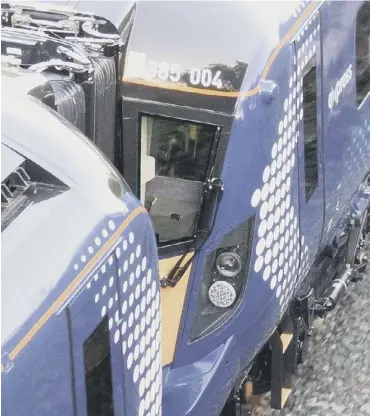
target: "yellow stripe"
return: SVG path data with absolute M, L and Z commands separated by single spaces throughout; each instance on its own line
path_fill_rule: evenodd
M 299 27 L 306 18 L 308 16 L 311 14 L 316 6 L 317 0 L 315 0 L 304 12 L 297 20 L 290 30 L 286 34 L 278 45 L 273 52 L 266 65 L 261 78 L 262 80 L 265 79 L 270 69 L 278 54 L 282 48 L 294 35 Z
M 183 309 L 185 299 L 191 270 L 191 266 L 190 266 L 175 287 L 161 288 L 161 300 L 162 322 L 162 367 L 172 362 L 173 360 Z M 166 276 L 182 256 L 176 256 L 174 257 L 160 260 L 159 263 L 160 277 Z M 180 264 L 184 265 L 193 254 L 193 252 L 189 252 Z
M 133 84 L 141 85 L 170 90 L 174 90 L 178 91 L 187 92 L 203 95 L 214 96 L 230 97 L 251 96 L 258 93 L 261 88 L 257 87 L 252 90 L 245 92 L 231 92 L 210 90 L 198 88 L 177 85 L 159 81 L 157 82 L 148 80 L 144 80 L 137 78 L 128 78 L 122 77 L 121 81 L 127 82 Z
M 72 294 L 83 280 L 93 269 L 96 264 L 107 254 L 126 227 L 142 212 L 147 212 L 144 207 L 139 207 L 130 214 L 115 232 L 83 269 L 64 291 L 55 301 L 52 305 L 43 315 L 39 320 L 30 330 L 19 343 L 11 352 L 9 356 L 11 360 L 14 360 L 17 355 L 21 352 L 41 328 L 49 319 L 63 304 Z
M 218 91 L 177 85 L 159 81 L 158 82 L 136 78 L 129 78 L 122 77 L 120 80 L 128 83 L 170 90 L 174 90 L 182 92 L 186 92 L 203 95 L 226 97 L 247 97 L 255 95 L 259 93 L 260 89 L 258 86 L 251 90 L 244 92 L 236 92 Z M 314 0 L 296 21 L 292 27 L 283 38 L 274 50 L 269 59 L 265 67 L 260 80 L 264 80 L 270 70 L 272 65 L 281 49 L 291 38 L 302 23 L 313 11 L 317 4 L 317 0 Z

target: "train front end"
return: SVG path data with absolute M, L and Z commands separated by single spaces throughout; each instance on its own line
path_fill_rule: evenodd
M 27 92 L 36 89 L 50 98 L 45 92 L 50 85 L 42 74 L 32 74 L 14 65 L 4 65 L 2 69 L 2 306 L 2 408 L 4 415 L 35 415 L 42 416 L 161 415 L 161 318 L 156 241 L 149 216 L 124 181 L 104 155 L 82 134 L 62 117 Z M 72 102 L 74 97 L 65 97 Z

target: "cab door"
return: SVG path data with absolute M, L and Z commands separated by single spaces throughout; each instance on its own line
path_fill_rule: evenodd
M 305 275 L 309 267 L 317 254 L 321 240 L 324 217 L 324 204 L 323 199 L 324 191 L 323 162 L 322 93 L 322 72 L 320 26 L 320 13 L 319 10 L 299 32 L 295 40 L 297 91 L 296 99 L 298 130 L 298 158 L 299 180 L 300 225 L 301 237 L 301 251 L 300 276 Z

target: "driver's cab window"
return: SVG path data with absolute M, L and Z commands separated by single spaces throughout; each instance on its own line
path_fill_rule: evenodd
M 193 237 L 199 212 L 204 181 L 205 181 L 216 130 L 215 126 L 206 125 L 160 117 L 141 116 L 141 183 L 140 196 L 142 202 L 150 213 L 160 243 L 168 243 L 172 241 L 185 240 Z

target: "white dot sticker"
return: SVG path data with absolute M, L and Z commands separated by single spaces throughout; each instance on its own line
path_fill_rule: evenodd
M 251 203 L 253 207 L 257 207 L 257 206 L 260 202 L 261 197 L 261 193 L 260 189 L 257 189 L 253 194 L 252 196 Z
M 269 184 L 267 183 L 265 183 L 262 189 L 261 194 L 261 198 L 264 202 L 267 198 L 269 193 Z
M 129 237 L 129 241 L 132 245 L 134 241 L 134 234 L 131 232 L 130 231 Z
M 277 283 L 277 279 L 276 275 L 274 275 L 271 280 L 270 284 L 270 288 L 273 290 L 275 287 Z
M 142 271 L 145 271 L 147 266 L 147 259 L 145 255 L 143 259 L 142 258 L 142 263 L 141 265 Z
M 283 130 L 283 123 L 282 119 L 279 123 L 279 125 L 278 129 L 279 135 L 281 135 Z
M 134 282 L 135 278 L 135 276 L 133 272 L 130 274 L 129 281 L 130 286 L 132 286 Z
M 256 248 L 256 252 L 257 256 L 260 256 L 263 252 L 265 248 L 265 240 L 266 239 L 262 238 L 258 241 Z
M 266 166 L 263 173 L 263 181 L 265 184 L 268 180 L 270 176 L 270 166 Z
M 127 310 L 127 301 L 125 300 L 122 305 L 122 308 L 121 308 L 123 316 L 126 312 Z
M 258 230 L 258 235 L 260 238 L 263 237 L 266 231 L 267 226 L 267 222 L 266 220 L 262 220 L 260 224 Z
M 269 248 L 269 251 L 268 249 L 265 255 L 265 263 L 267 266 L 270 262 L 272 257 L 272 252 Z
M 276 294 L 276 296 L 278 299 L 281 293 L 281 287 L 280 285 L 277 289 Z
M 274 145 L 273 145 L 271 153 L 272 159 L 275 159 L 277 154 L 278 148 L 277 144 L 275 142 Z
M 264 262 L 264 258 L 261 256 L 259 256 L 256 261 L 254 267 L 255 272 L 257 272 L 257 273 L 262 269 Z
M 263 280 L 265 281 L 269 279 L 271 272 L 271 267 L 269 266 L 267 266 L 264 271 L 263 274 Z
M 268 203 L 265 201 L 262 205 L 260 211 L 260 217 L 262 221 L 266 216 L 268 212 Z
M 127 362 L 127 368 L 130 369 L 133 363 L 133 354 L 132 352 L 128 355 Z
M 147 284 L 150 284 L 152 276 L 152 272 L 151 269 L 149 269 L 147 275 Z

